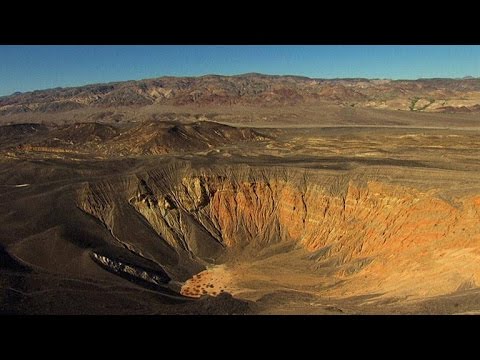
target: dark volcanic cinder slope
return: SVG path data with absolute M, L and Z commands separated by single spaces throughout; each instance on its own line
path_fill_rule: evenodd
M 35 141 L 37 137 L 38 137 L 46 133 L 49 130 L 46 126 L 38 124 L 15 124 L 13 125 L 0 126 L 0 142 L 2 146 L 10 146 L 15 145 L 19 143 L 28 139 Z
M 187 152 L 207 150 L 228 144 L 247 142 L 256 142 L 266 140 L 268 137 L 252 129 L 246 128 L 237 128 L 217 123 L 205 121 L 190 123 L 149 121 L 151 122 L 134 123 L 118 126 L 99 123 L 78 123 L 70 125 L 48 127 L 40 125 L 16 125 L 0 126 L 0 138 L 5 138 L 2 148 L 10 152 L 29 154 L 37 153 L 70 154 L 84 155 L 89 154 L 106 157 L 154 155 L 176 152 Z
M 226 298 L 194 304 L 179 294 L 179 287 L 175 282 L 185 280 L 205 268 L 204 263 L 173 247 L 161 239 L 136 210 L 116 192 L 142 185 L 136 176 L 110 176 L 107 181 L 85 181 L 101 174 L 102 170 L 91 166 L 89 170 L 77 171 L 71 163 L 60 177 L 50 182 L 47 177 L 37 178 L 35 183 L 0 186 L 0 221 L 2 225 L 1 237 L 3 266 L 0 270 L 0 313 L 127 313 L 199 313 L 204 306 L 212 313 L 243 313 L 249 309 L 244 302 Z M 1 167 L 3 179 L 14 172 L 18 182 L 28 180 L 28 172 L 36 172 L 46 164 L 25 162 L 18 170 L 6 164 Z M 83 202 L 80 194 L 89 195 L 89 207 Z M 89 215 L 94 209 L 104 214 L 99 218 Z M 215 304 L 224 306 L 215 308 Z

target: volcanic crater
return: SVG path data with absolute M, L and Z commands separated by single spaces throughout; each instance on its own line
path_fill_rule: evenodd
M 146 82 L 148 91 L 135 90 L 139 84 L 132 82 L 97 88 L 93 86 L 10 96 L 0 101 L 0 312 L 11 314 L 333 314 L 478 313 L 480 309 L 480 163 L 480 142 L 476 103 L 478 80 L 362 81 L 358 80 L 318 81 L 303 78 L 248 75 L 233 78 L 167 79 Z M 448 97 L 444 106 L 455 106 L 468 91 L 468 111 L 449 112 L 427 100 L 433 96 Z M 390 88 L 385 107 L 377 97 Z M 57 105 L 49 103 L 50 98 L 60 99 Z M 363 89 L 361 95 L 350 89 Z

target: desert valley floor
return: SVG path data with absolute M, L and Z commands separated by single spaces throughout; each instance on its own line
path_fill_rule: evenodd
M 113 103 L 95 105 L 71 98 L 82 92 L 52 94 L 56 108 L 44 108 L 42 93 L 1 98 L 0 105 L 0 313 L 9 314 L 480 314 L 480 128 L 478 120 L 477 88 L 458 89 L 461 94 L 439 92 L 443 85 L 437 83 L 400 91 L 384 101 L 367 92 L 363 98 L 346 85 L 318 85 L 323 100 L 299 100 L 287 89 L 273 94 L 282 98 L 271 103 L 202 101 L 192 89 L 192 103 L 179 97 L 176 104 L 166 95 L 153 103 L 144 103 L 132 94 L 109 98 L 112 89 L 84 90 Z M 252 99 L 262 99 L 254 84 L 278 80 L 249 75 L 246 87 L 254 88 Z

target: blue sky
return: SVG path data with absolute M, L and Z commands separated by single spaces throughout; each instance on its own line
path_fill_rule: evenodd
M 354 77 L 408 79 L 435 77 L 458 77 L 471 76 L 480 77 L 480 46 L 321 46 L 279 46 L 275 45 L 261 46 L 77 46 L 39 46 L 0 46 L 0 96 L 19 91 L 82 85 L 92 83 L 150 78 L 167 75 L 180 76 L 195 76 L 209 74 L 220 74 L 229 75 L 251 72 L 300 75 L 319 78 Z

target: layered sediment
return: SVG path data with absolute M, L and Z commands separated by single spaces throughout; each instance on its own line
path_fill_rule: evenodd
M 148 171 L 121 179 L 85 184 L 78 194 L 77 206 L 100 220 L 121 243 L 130 250 L 161 265 L 173 280 L 184 281 L 201 270 L 216 264 L 227 264 L 235 258 L 253 262 L 260 252 L 283 243 L 293 245 L 284 249 L 303 249 L 317 267 L 328 267 L 330 276 L 343 283 L 322 292 L 340 296 L 375 293 L 397 296 L 423 297 L 450 293 L 467 283 L 471 285 L 480 282 L 480 229 L 476 225 L 480 217 L 480 196 L 464 196 L 453 201 L 442 199 L 437 193 L 383 182 L 373 178 L 351 177 L 347 174 L 331 175 L 310 171 L 240 167 L 195 169 L 186 165 Z M 155 236 L 151 242 L 134 239 L 142 227 L 154 230 Z M 126 213 L 137 216 L 143 220 L 125 231 Z M 179 266 L 184 266 L 184 272 L 177 271 Z M 167 261 L 173 258 L 183 259 L 180 261 Z

